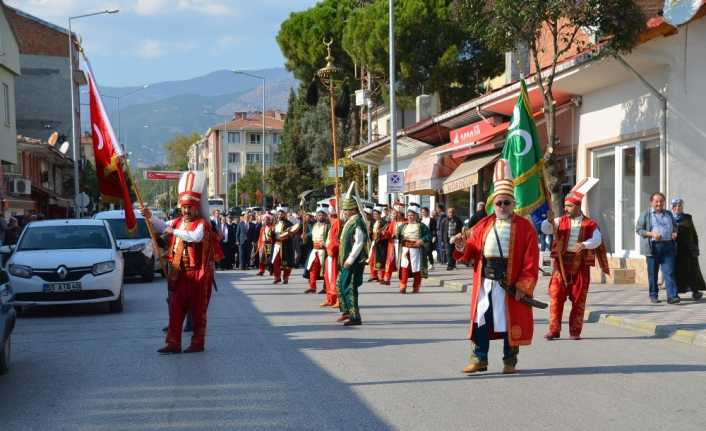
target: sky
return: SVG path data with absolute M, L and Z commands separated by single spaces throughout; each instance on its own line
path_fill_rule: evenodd
M 275 39 L 281 23 L 293 12 L 304 10 L 315 4 L 317 0 L 5 0 L 6 4 L 62 27 L 68 27 L 68 17 L 109 9 L 121 9 L 118 14 L 95 16 L 71 21 L 73 30 L 81 36 L 85 50 L 98 81 L 104 86 L 139 86 L 152 83 L 187 79 L 224 69 L 252 70 L 284 66 L 284 60 Z

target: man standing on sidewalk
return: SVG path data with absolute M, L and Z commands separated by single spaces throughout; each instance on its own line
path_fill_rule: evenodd
M 445 208 L 443 204 L 437 204 L 435 217 L 436 221 L 436 241 L 437 261 L 438 265 L 447 264 L 446 247 L 443 241 L 444 234 L 443 236 L 442 228 L 446 219 L 446 213 Z
M 646 256 L 647 262 L 649 289 L 649 295 L 652 303 L 658 303 L 658 274 L 661 267 L 667 294 L 667 303 L 676 304 L 680 302 L 674 276 L 676 251 L 675 242 L 677 235 L 677 225 L 671 212 L 665 209 L 665 195 L 659 192 L 651 194 L 650 202 L 651 207 L 639 217 L 636 226 L 636 232 L 641 238 L 640 245 L 641 253 Z
M 558 339 L 560 335 L 564 304 L 568 296 L 572 303 L 569 321 L 570 339 L 579 341 L 583 324 L 585 307 L 590 281 L 590 267 L 595 265 L 596 258 L 604 274 L 610 273 L 605 249 L 600 231 L 596 222 L 582 214 L 581 205 L 583 198 L 598 181 L 594 178 L 585 178 L 574 187 L 565 199 L 565 215 L 554 220 L 557 227 L 557 238 L 552 249 L 551 255 L 554 260 L 554 269 L 550 283 L 549 290 L 551 301 L 548 333 L 544 337 L 549 340 Z M 541 223 L 541 231 L 546 235 L 553 234 L 553 227 L 547 219 Z
M 424 257 L 428 263 L 428 269 L 433 271 L 434 267 L 434 263 L 433 252 L 436 242 L 437 228 L 436 223 L 436 219 L 430 216 L 429 208 L 423 207 L 421 210 L 421 222 L 426 225 L 430 233 L 431 237 L 431 241 L 427 244 L 425 244 L 424 253 Z
M 514 374 L 520 345 L 531 345 L 533 333 L 533 315 L 531 307 L 522 301 L 526 296 L 531 297 L 538 278 L 538 245 L 536 231 L 530 221 L 514 213 L 515 202 L 513 182 L 509 164 L 501 158 L 495 165 L 493 201 L 495 213 L 478 223 L 467 241 L 460 234 L 454 238 L 457 260 L 474 262 L 473 288 L 471 298 L 469 338 L 474 342 L 470 362 L 462 372 L 469 373 L 487 371 L 490 339 L 503 339 L 503 350 L 504 374 Z
M 460 218 L 456 216 L 455 208 L 449 208 L 447 212 L 447 217 L 442 222 L 440 232 L 442 236 L 441 239 L 444 245 L 446 251 L 447 263 L 447 270 L 453 270 L 456 266 L 456 261 L 454 258 L 454 245 L 450 239 L 462 232 L 463 227 L 463 223 Z
M 263 276 L 266 269 L 267 269 L 271 276 L 272 273 L 272 253 L 274 246 L 274 236 L 273 215 L 266 213 L 262 215 L 262 220 L 257 243 L 256 254 L 256 262 L 258 269 L 258 276 Z

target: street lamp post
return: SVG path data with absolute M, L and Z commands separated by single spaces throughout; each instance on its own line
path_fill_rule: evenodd
M 103 11 L 69 17 L 68 20 L 68 27 L 69 31 L 68 38 L 68 52 L 70 63 L 70 90 L 71 100 L 72 142 L 73 152 L 72 150 L 74 169 L 74 195 L 75 217 L 80 219 L 81 215 L 81 210 L 79 204 L 79 165 L 78 167 L 79 158 L 76 129 L 75 97 L 74 92 L 74 77 L 73 42 L 72 21 L 78 19 L 105 14 L 114 14 L 120 11 L 117 9 Z
M 389 75 L 390 85 L 389 89 L 390 107 L 390 149 L 391 163 L 390 167 L 392 172 L 396 172 L 398 167 L 397 158 L 397 141 L 396 110 L 396 93 L 395 89 L 396 83 L 395 70 L 395 29 L 394 0 L 389 0 Z
M 255 75 L 250 73 L 236 70 L 234 73 L 243 75 L 262 80 L 263 84 L 262 85 L 262 135 L 261 139 L 262 149 L 262 183 L 263 203 L 263 207 L 265 203 L 264 195 L 265 191 L 265 134 L 266 130 L 265 119 L 265 100 L 266 78 L 262 76 Z M 274 145 L 274 134 L 273 136 L 273 147 Z
M 333 152 L 333 156 L 335 184 L 336 210 L 340 215 L 340 193 L 338 169 L 338 161 L 336 135 L 335 100 L 335 85 L 336 87 L 335 76 L 342 70 L 333 64 L 334 58 L 331 52 L 331 45 L 334 43 L 332 38 L 328 42 L 324 41 L 327 49 L 326 66 L 318 70 L 316 74 L 322 84 L 329 92 L 331 115 L 331 131 Z

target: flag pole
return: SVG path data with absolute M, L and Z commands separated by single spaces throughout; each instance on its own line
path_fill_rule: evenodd
M 156 233 L 153 228 L 151 219 L 153 215 L 149 211 L 149 217 L 145 216 L 146 224 L 152 243 L 154 252 L 158 257 L 162 271 L 164 276 L 167 277 L 167 262 L 158 243 Z M 140 209 L 143 213 L 146 208 L 143 201 L 142 197 L 134 177 L 128 163 L 127 163 L 122 156 L 120 159 L 124 169 L 127 173 L 138 202 Z

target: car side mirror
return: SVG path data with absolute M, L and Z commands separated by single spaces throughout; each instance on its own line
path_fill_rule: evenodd
M 5 245 L 0 247 L 0 254 L 11 254 L 15 249 L 15 245 Z

